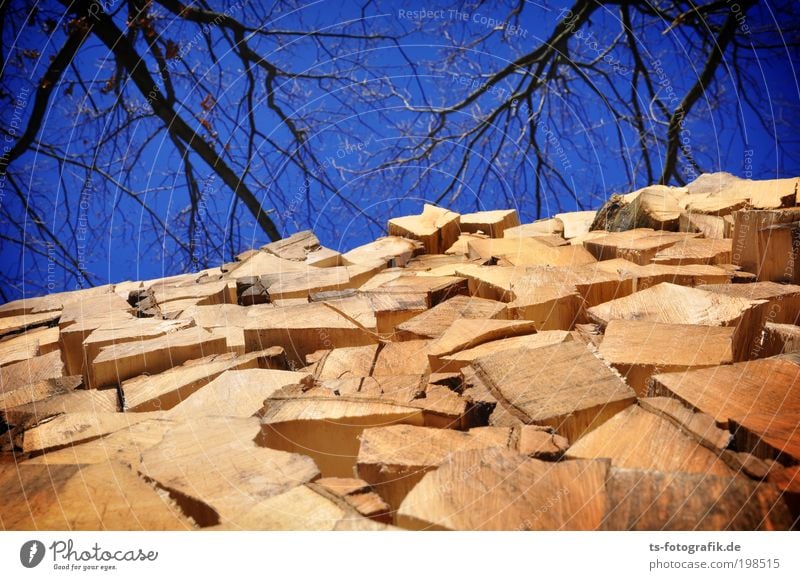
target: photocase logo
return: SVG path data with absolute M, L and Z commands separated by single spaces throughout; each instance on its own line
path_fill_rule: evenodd
M 30 540 L 23 544 L 20 550 L 20 560 L 23 566 L 27 568 L 33 568 L 40 564 L 45 555 L 45 547 L 43 543 L 37 540 Z

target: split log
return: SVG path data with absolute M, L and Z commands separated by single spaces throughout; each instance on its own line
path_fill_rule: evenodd
M 600 356 L 620 372 L 639 397 L 646 394 L 649 378 L 654 374 L 729 364 L 733 362 L 732 348 L 735 329 L 730 327 L 718 327 L 681 324 L 668 324 L 635 320 L 617 320 L 609 321 L 599 350 Z
M 741 179 L 728 173 L 718 172 L 719 173 L 703 174 L 686 186 L 688 194 L 685 208 L 689 211 L 718 215 L 726 215 L 745 206 L 757 209 L 773 209 L 795 206 L 798 183 L 798 178 L 759 180 Z
M 358 247 L 343 254 L 343 259 L 347 264 L 356 265 L 372 265 L 377 261 L 390 268 L 399 267 L 405 267 L 408 262 L 424 248 L 418 241 L 396 236 L 389 236 L 376 239 L 372 242 Z
M 117 389 L 93 390 L 76 389 L 71 391 L 55 395 L 43 400 L 16 406 L 11 406 L 0 409 L 0 419 L 9 425 L 24 428 L 38 424 L 52 417 L 66 413 L 116 412 L 120 410 L 119 398 Z
M 143 452 L 161 442 L 166 431 L 178 425 L 178 422 L 163 418 L 154 418 L 134 423 L 108 434 L 95 439 L 55 450 L 48 450 L 26 460 L 23 464 L 72 465 L 85 465 L 103 463 L 110 460 L 124 464 L 138 471 Z
M 56 326 L 29 330 L 20 334 L 12 335 L 0 340 L 0 367 L 53 352 L 59 349 L 59 330 Z
M 460 229 L 460 214 L 425 203 L 422 215 L 408 216 L 390 219 L 388 223 L 388 232 L 390 236 L 398 236 L 410 238 L 422 242 L 427 253 L 432 254 L 441 254 L 457 240 Z
M 685 434 L 669 420 L 647 411 L 636 405 L 631 405 L 573 443 L 566 453 L 569 458 L 593 459 L 608 458 L 615 467 L 671 472 L 699 473 L 732 477 L 737 473 L 729 467 L 713 452 Z
M 453 372 L 449 369 L 444 369 L 443 357 L 459 351 L 471 348 L 490 341 L 516 336 L 532 334 L 536 333 L 536 327 L 533 322 L 525 321 L 462 319 L 457 320 L 439 337 L 428 346 L 428 356 L 431 369 L 435 372 Z
M 505 229 L 502 236 L 507 238 L 516 237 L 534 237 L 544 235 L 557 235 L 563 238 L 564 228 L 564 224 L 559 218 L 550 218 L 535 221 L 531 223 Z
M 569 239 L 576 238 L 589 232 L 592 224 L 594 222 L 597 212 L 595 211 L 577 211 L 575 212 L 559 213 L 554 215 L 554 218 L 560 220 L 563 225 L 563 234 L 564 238 Z
M 121 384 L 124 380 L 143 374 L 155 374 L 169 369 L 186 361 L 214 354 L 220 354 L 226 351 L 225 338 L 215 337 L 207 330 L 196 327 L 192 327 L 149 339 L 110 345 L 101 348 L 90 366 L 90 387 L 97 387 Z
M 653 264 L 676 265 L 701 264 L 729 264 L 731 260 L 733 241 L 729 239 L 713 239 L 691 238 L 659 251 L 652 260 Z
M 392 522 L 391 508 L 370 486 L 366 481 L 354 478 L 322 478 L 311 484 L 316 488 L 321 488 L 327 492 L 343 500 L 360 514 L 375 521 L 387 524 Z
M 506 229 L 521 225 L 516 210 L 495 210 L 493 211 L 484 211 L 467 214 L 462 214 L 460 218 L 460 228 L 462 232 L 471 233 L 481 232 L 486 235 L 492 238 L 502 238 Z
M 575 286 L 567 285 L 551 285 L 541 286 L 528 277 L 519 277 L 511 281 L 510 285 L 513 298 L 509 303 L 507 307 L 509 318 L 532 321 L 539 330 L 568 330 L 573 328 L 576 323 L 584 322 L 583 299 Z
M 45 400 L 54 396 L 70 392 L 82 385 L 82 377 L 78 376 L 52 378 L 27 384 L 23 384 L 0 392 L 0 410 L 19 406 Z
M 475 361 L 472 365 L 476 373 L 476 377 L 509 412 L 524 423 L 551 426 L 561 435 L 573 442 L 634 402 L 635 394 L 618 375 L 590 352 L 585 345 L 577 342 L 566 342 L 533 350 L 523 349 L 504 351 Z
M 462 255 L 467 256 L 469 253 L 469 242 L 487 239 L 490 237 L 480 233 L 461 233 L 456 241 L 453 245 L 446 249 L 444 253 L 447 255 Z
M 658 253 L 663 250 L 697 236 L 699 234 L 657 231 L 650 229 L 643 228 L 615 233 L 610 233 L 605 236 L 583 241 L 584 246 L 598 261 L 622 258 L 639 265 L 645 265 L 651 262 Z
M 350 317 L 324 303 L 311 303 L 292 306 L 254 315 L 245 328 L 245 346 L 248 353 L 279 345 L 284 349 L 288 360 L 297 367 L 305 366 L 305 356 L 319 350 L 351 346 L 360 346 L 378 343 L 377 336 L 363 327 Z
M 736 361 L 746 360 L 754 346 L 758 344 L 766 315 L 765 300 L 749 300 L 733 296 L 727 296 L 698 289 L 685 287 L 667 283 L 663 283 L 625 297 L 587 309 L 589 317 L 605 328 L 611 320 L 619 319 L 672 324 L 690 324 L 704 326 L 723 326 L 735 328 L 733 340 L 733 356 Z
M 376 294 L 384 293 L 406 295 L 413 294 L 426 296 L 427 306 L 433 307 L 455 296 L 468 294 L 468 283 L 466 279 L 455 276 L 407 276 L 403 275 L 393 279 L 371 289 L 370 292 Z
M 603 521 L 603 530 L 694 531 L 720 531 L 789 530 L 792 525 L 792 519 L 781 493 L 772 485 L 756 483 L 741 477 L 731 478 L 705 474 L 669 473 L 628 469 L 611 468 L 607 488 L 609 509 Z
M 759 354 L 765 357 L 791 353 L 800 353 L 800 326 L 788 324 L 779 324 L 767 322 L 765 326 L 761 344 L 762 350 Z
M 734 222 L 732 263 L 749 272 L 756 274 L 760 281 L 790 282 L 795 283 L 800 282 L 800 268 L 797 257 L 800 252 L 800 226 L 791 225 L 800 221 L 800 208 L 775 210 L 750 210 L 738 211 L 733 214 Z M 772 228 L 788 224 L 787 228 Z
M 697 412 L 684 405 L 676 399 L 668 397 L 646 397 L 639 399 L 639 405 L 646 411 L 668 420 L 676 426 L 680 428 L 682 432 L 693 438 L 702 445 L 721 455 L 730 445 L 732 438 L 731 434 L 727 430 L 719 428 L 712 417 L 703 413 Z
M 429 296 L 423 293 L 405 294 L 381 293 L 368 293 L 369 302 L 375 314 L 376 324 L 376 329 L 379 334 L 390 338 L 394 337 L 397 327 L 412 318 L 428 309 Z
M 781 428 L 783 424 L 797 426 L 800 422 L 800 383 L 797 379 L 800 368 L 800 357 L 795 353 L 707 369 L 654 375 L 649 394 L 675 397 L 694 408 L 713 417 L 722 428 L 729 428 L 732 422 L 761 438 L 765 446 L 755 446 L 754 451 L 762 452 L 769 447 L 773 452 L 760 456 L 772 459 L 779 454 L 797 453 L 793 442 L 796 438 L 796 429 L 788 430 Z M 794 462 L 800 462 L 800 455 L 792 455 Z
M 0 336 L 12 335 L 15 333 L 42 326 L 51 326 L 58 322 L 60 315 L 60 311 L 53 311 L 51 312 L 45 312 L 37 314 L 21 314 L 13 316 L 8 316 L 0 317 Z
M 719 216 L 694 213 L 682 213 L 679 219 L 679 232 L 701 233 L 704 238 L 717 240 L 721 240 L 732 237 L 730 227 L 726 224 L 725 219 Z
M 403 342 L 387 343 L 382 345 L 374 362 L 374 366 L 369 374 L 376 377 L 386 377 L 406 375 L 422 375 L 429 374 L 431 370 L 429 363 L 428 351 L 431 341 L 427 340 L 412 340 Z
M 184 400 L 168 411 L 167 416 L 176 419 L 202 416 L 251 417 L 255 416 L 261 411 L 265 399 L 284 386 L 300 383 L 311 376 L 305 373 L 265 369 L 242 370 L 226 371 L 193 393 Z
M 232 522 L 267 498 L 278 495 L 318 477 L 319 471 L 309 457 L 256 446 L 254 440 L 259 432 L 259 419 L 219 418 L 205 417 L 200 421 L 179 425 L 165 432 L 162 442 L 144 451 L 138 470 L 145 478 L 168 492 L 186 514 L 202 527 Z M 207 432 L 215 433 L 213 437 L 204 437 Z
M 642 266 L 623 259 L 613 259 L 599 262 L 596 266 L 596 270 L 631 280 L 633 292 L 637 292 L 664 282 L 693 287 L 706 284 L 726 284 L 731 282 L 731 271 L 723 267 L 708 265 L 666 265 L 653 263 Z
M 515 452 L 496 447 L 455 452 L 449 455 L 438 469 L 427 473 L 405 498 L 397 515 L 398 525 L 409 529 L 446 530 L 594 530 L 600 527 L 607 505 L 605 487 L 608 465 L 605 461 L 575 461 L 551 463 L 529 458 Z
M 124 381 L 121 386 L 124 402 L 124 410 L 130 412 L 145 412 L 171 409 L 196 391 L 216 378 L 225 371 L 261 368 L 270 369 L 286 369 L 288 365 L 283 350 L 279 346 L 263 351 L 257 351 L 240 356 L 229 353 L 208 356 L 190 361 L 153 376 L 143 375 Z
M 593 263 L 597 261 L 582 247 L 569 245 L 555 247 L 536 238 L 526 237 L 473 240 L 468 242 L 468 258 L 487 260 L 494 258 L 500 258 L 515 266 L 525 266 L 546 265 L 567 267 L 572 266 L 580 266 Z
M 596 217 L 591 226 L 591 230 L 603 230 L 611 232 L 620 232 L 640 228 L 650 228 L 656 230 L 677 231 L 682 208 L 679 200 L 687 194 L 685 188 L 679 188 L 660 185 L 652 185 L 624 195 L 613 195 L 597 213 Z
M 273 397 L 265 401 L 262 422 L 262 433 L 261 440 L 264 446 L 293 453 L 300 453 L 312 458 L 324 477 L 352 477 L 359 444 L 359 437 L 364 429 L 400 423 L 422 426 L 424 422 L 422 409 L 367 400 L 363 401 L 315 398 L 301 398 L 277 399 Z
M 449 355 L 439 357 L 438 372 L 455 372 L 470 364 L 480 358 L 504 351 L 523 348 L 528 349 L 534 349 L 564 342 L 571 341 L 572 337 L 569 331 L 557 330 L 553 331 L 543 331 L 531 334 L 486 342 L 477 346 L 464 349 Z
M 378 348 L 378 344 L 358 347 L 345 347 L 313 353 L 306 357 L 309 364 L 308 370 L 314 373 L 314 378 L 320 380 L 369 376 L 375 363 Z
M 455 296 L 397 326 L 398 339 L 409 338 L 438 338 L 458 319 L 506 319 L 506 306 L 500 302 L 477 297 Z
M 395 512 L 409 492 L 417 485 L 424 475 L 440 466 L 451 452 L 492 447 L 508 447 L 510 440 L 510 429 L 488 428 L 462 432 L 444 429 L 436 429 L 407 425 L 396 425 L 388 427 L 377 427 L 364 430 L 359 448 L 356 469 L 359 477 L 368 482 Z
M 608 262 L 599 262 L 575 268 L 555 268 L 547 266 L 526 268 L 524 275 L 514 279 L 512 286 L 522 287 L 525 282 L 531 286 L 553 286 L 572 287 L 579 292 L 587 308 L 592 306 L 631 294 L 634 290 L 633 279 L 607 267 Z
M 275 241 L 261 247 L 261 249 L 282 259 L 287 260 L 300 262 L 305 261 L 308 254 L 315 251 L 321 247 L 318 239 L 312 231 L 308 230 L 303 230 L 280 240 Z
M 58 379 L 67 375 L 64 363 L 62 361 L 60 351 L 54 351 L 46 355 L 38 356 L 0 367 L 0 392 L 5 393 L 33 384 L 52 379 Z
M 92 465 L 20 465 L 13 468 L 0 470 L 0 491 L 6 504 L 0 515 L 0 526 L 6 530 L 101 531 L 114 530 L 187 530 L 195 527 L 174 503 L 165 498 L 123 464 L 108 461 Z

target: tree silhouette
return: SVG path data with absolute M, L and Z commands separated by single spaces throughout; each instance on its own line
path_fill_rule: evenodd
M 390 2 L 221 2 L 162 0 L 96 0 L 28 2 L 13 0 L 2 3 L 3 67 L 1 87 L 3 148 L 0 157 L 0 248 L 3 299 L 157 273 L 201 268 L 231 260 L 238 251 L 310 226 L 330 245 L 347 246 L 382 232 L 387 217 L 431 201 L 458 209 L 516 206 L 528 220 L 561 210 L 598 207 L 610 193 L 653 183 L 683 184 L 705 171 L 728 169 L 774 176 L 797 171 L 795 113 L 800 93 L 791 63 L 797 54 L 799 19 L 791 1 L 758 4 L 754 0 L 691 2 L 577 0 L 569 7 L 529 2 L 462 2 L 417 8 Z

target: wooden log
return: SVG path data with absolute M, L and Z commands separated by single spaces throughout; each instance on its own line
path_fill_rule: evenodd
M 634 402 L 635 394 L 618 375 L 590 352 L 585 345 L 575 342 L 566 342 L 533 350 L 523 349 L 504 351 L 472 362 L 477 378 L 508 411 L 524 423 L 551 426 L 561 435 L 573 442 Z
M 604 461 L 576 461 L 552 463 L 529 458 L 510 450 L 492 447 L 460 451 L 450 454 L 439 468 L 426 474 L 402 502 L 397 517 L 398 525 L 409 529 L 446 530 L 593 530 L 599 528 L 606 510 L 605 481 L 609 464 Z
M 622 278 L 628 278 L 632 281 L 633 293 L 666 282 L 683 286 L 693 287 L 706 284 L 726 284 L 731 282 L 731 272 L 727 269 L 722 267 L 709 265 L 676 265 L 650 264 L 642 266 L 623 259 L 604 260 L 598 263 L 596 269 L 611 274 L 615 274 Z
M 676 426 L 684 433 L 693 438 L 702 445 L 721 455 L 730 445 L 732 437 L 730 432 L 717 426 L 713 418 L 706 414 L 694 411 L 677 400 L 669 397 L 647 397 L 639 399 L 639 405 L 646 411 L 668 420 Z
M 609 508 L 602 525 L 604 530 L 677 531 L 720 531 L 789 530 L 792 525 L 792 519 L 781 493 L 772 485 L 753 482 L 741 477 L 732 478 L 703 474 L 657 472 L 612 467 L 607 486 Z
M 144 451 L 138 470 L 145 478 L 170 493 L 186 514 L 202 527 L 235 521 L 243 513 L 248 511 L 267 498 L 280 494 L 318 477 L 319 472 L 310 457 L 257 446 L 254 441 L 260 430 L 258 418 L 216 418 L 206 417 L 199 421 L 176 426 L 165 433 L 162 442 Z M 213 437 L 201 436 L 207 432 L 214 433 Z
M 21 448 L 24 453 L 34 453 L 61 448 L 92 440 L 128 427 L 143 420 L 160 418 L 164 416 L 161 412 L 131 414 L 125 413 L 92 411 L 80 413 L 65 413 L 25 431 L 22 436 L 22 443 Z
M 430 373 L 428 351 L 431 341 L 427 340 L 412 340 L 403 342 L 387 343 L 382 345 L 374 362 L 374 366 L 368 374 L 377 377 L 387 377 L 405 375 L 424 375 Z
M 390 236 L 399 236 L 421 241 L 427 253 L 432 254 L 442 253 L 458 239 L 460 218 L 459 214 L 425 203 L 422 214 L 390 219 L 388 223 L 388 232 Z
M 391 508 L 377 493 L 373 491 L 367 482 L 354 478 L 321 478 L 312 484 L 315 488 L 318 487 L 342 500 L 362 515 L 377 522 L 388 524 L 392 522 Z
M 608 323 L 603 340 L 599 348 L 600 356 L 616 369 L 640 397 L 647 392 L 649 379 L 654 374 L 715 366 L 733 363 L 733 341 L 735 329 L 731 327 L 718 327 L 681 324 L 668 324 L 635 320 L 613 320 Z
M 751 350 L 759 341 L 766 314 L 765 301 L 749 300 L 666 283 L 662 283 L 629 296 L 587 309 L 590 318 L 603 327 L 607 326 L 608 322 L 615 319 L 634 320 L 672 324 L 691 324 L 705 326 L 727 326 L 735 328 L 733 343 L 733 356 L 736 361 L 746 360 Z
M 426 296 L 427 306 L 432 307 L 455 296 L 468 294 L 468 283 L 466 279 L 455 276 L 400 276 L 371 289 L 370 292 L 376 294 L 382 293 L 406 295 L 413 294 Z
M 563 237 L 564 229 L 564 224 L 559 218 L 549 218 L 535 221 L 531 223 L 505 229 L 503 233 L 503 237 L 534 237 L 544 235 L 557 235 Z
M 54 351 L 45 355 L 35 357 L 0 367 L 0 392 L 5 393 L 33 384 L 51 379 L 57 379 L 67 375 L 65 367 L 62 361 L 60 351 Z
M 0 469 L 0 492 L 4 498 L 5 507 L 0 514 L 0 526 L 6 530 L 98 531 L 113 530 L 187 530 L 195 527 L 174 503 L 164 498 L 122 463 L 107 462 L 89 465 L 20 465 L 12 469 Z
M 750 300 L 762 300 L 767 301 L 766 312 L 766 318 L 767 322 L 783 324 L 800 324 L 800 285 L 780 284 L 773 282 L 755 282 L 747 284 L 727 284 L 705 285 L 699 286 L 700 289 L 729 296 Z
M 215 337 L 205 329 L 193 327 L 170 333 L 154 338 L 102 347 L 90 366 L 90 386 L 95 388 L 103 386 L 120 384 L 127 379 L 144 374 L 156 374 L 186 361 L 214 354 L 220 354 L 226 351 L 225 338 Z
M 445 371 L 443 357 L 459 351 L 471 348 L 490 341 L 517 336 L 536 333 L 536 327 L 533 322 L 525 321 L 494 320 L 478 319 L 462 319 L 454 320 L 450 327 L 439 337 L 428 346 L 428 357 L 431 369 L 435 372 L 452 372 L 450 368 Z
M 37 314 L 22 314 L 11 316 L 0 317 L 0 337 L 12 335 L 21 331 L 38 327 L 54 325 L 60 319 L 60 311 L 53 311 L 51 312 L 45 312 Z
M 729 239 L 713 239 L 691 238 L 659 251 L 652 260 L 653 264 L 676 265 L 701 264 L 726 264 L 731 262 L 733 241 Z
M 286 369 L 288 365 L 283 351 L 279 346 L 263 351 L 257 351 L 240 356 L 229 353 L 208 356 L 190 361 L 153 376 L 143 375 L 124 381 L 121 386 L 125 405 L 124 410 L 130 412 L 145 412 L 171 409 L 199 389 L 226 371 L 261 368 L 272 369 Z
M 628 194 L 622 195 L 613 195 L 597 213 L 596 217 L 591 226 L 591 230 L 605 230 L 611 232 L 618 232 L 631 230 L 637 228 L 651 228 L 657 230 L 677 231 L 682 208 L 679 200 L 687 194 L 685 188 L 679 188 L 660 185 L 651 185 Z
M 687 210 L 718 215 L 726 215 L 746 205 L 756 209 L 772 209 L 795 206 L 798 178 L 763 180 L 742 179 L 723 172 L 700 175 L 686 187 L 688 194 L 686 205 Z
M 460 220 L 460 228 L 462 232 L 473 233 L 480 232 L 492 238 L 502 238 L 506 229 L 521 225 L 516 210 L 511 210 L 502 210 L 484 211 L 467 214 L 462 214 Z
M 469 243 L 472 241 L 477 241 L 486 239 L 490 237 L 481 233 L 461 233 L 456 241 L 450 247 L 445 250 L 445 255 L 462 255 L 467 256 L 469 253 Z
M 501 258 L 515 266 L 549 265 L 554 266 L 579 266 L 594 263 L 596 260 L 580 246 L 560 246 L 554 247 L 535 238 L 527 237 L 472 240 L 468 242 L 468 258 L 488 260 L 492 258 Z
M 764 357 L 769 357 L 781 354 L 795 353 L 800 352 L 800 326 L 788 324 L 779 324 L 767 322 L 765 326 L 761 344 L 762 348 L 760 355 Z
M 398 423 L 424 425 L 422 409 L 368 400 L 340 400 L 332 398 L 299 398 L 277 399 L 273 396 L 265 402 L 265 408 L 263 412 L 261 442 L 267 447 L 295 453 L 301 453 L 312 458 L 324 477 L 352 477 L 359 444 L 359 438 L 364 429 Z
M 296 261 L 281 258 L 275 255 L 265 251 L 260 251 L 235 267 L 227 274 L 230 279 L 236 280 L 249 277 L 280 273 L 302 272 L 306 271 L 307 267 L 304 263 Z
M 731 421 L 757 435 L 770 440 L 773 447 L 779 450 L 792 449 L 793 433 L 776 427 L 782 424 L 800 425 L 800 413 L 797 376 L 800 371 L 800 357 L 795 353 L 768 358 L 706 369 L 654 375 L 649 394 L 675 397 L 694 408 L 713 417 L 722 428 L 729 428 Z M 800 456 L 795 456 L 794 461 L 800 461 Z M 776 428 L 771 430 L 774 421 Z
M 468 432 L 403 425 L 365 429 L 361 437 L 356 467 L 358 476 L 370 484 L 395 512 L 409 492 L 417 485 L 424 475 L 440 466 L 451 452 L 492 447 L 508 447 L 510 438 L 510 430 L 498 428 L 479 429 Z
M 254 315 L 245 328 L 245 346 L 248 353 L 279 345 L 284 349 L 288 360 L 297 367 L 304 366 L 305 356 L 318 350 L 352 346 L 360 346 L 378 343 L 377 336 L 356 322 L 352 317 L 344 315 L 341 310 L 332 308 L 326 303 L 311 303 L 292 306 Z
M 178 425 L 178 422 L 163 418 L 154 418 L 134 423 L 108 434 L 95 439 L 55 450 L 49 450 L 25 460 L 24 464 L 71 465 L 86 465 L 102 463 L 110 460 L 124 464 L 135 470 L 139 467 L 143 452 L 161 442 L 166 431 Z
M 52 378 L 21 385 L 16 388 L 10 388 L 9 390 L 0 392 L 0 410 L 20 406 L 38 401 L 42 401 L 54 396 L 70 392 L 82 385 L 82 377 L 78 376 Z
M 398 339 L 409 338 L 439 338 L 458 319 L 506 319 L 506 306 L 500 302 L 477 297 L 455 296 L 432 308 L 413 317 L 407 321 L 397 325 Z
M 504 351 L 523 348 L 528 349 L 534 349 L 573 340 L 569 331 L 555 330 L 553 331 L 543 331 L 532 334 L 490 341 L 471 348 L 464 349 L 449 355 L 439 357 L 438 372 L 455 372 L 470 364 L 480 358 Z
M 284 386 L 299 383 L 311 377 L 306 373 L 267 369 L 227 370 L 168 411 L 167 416 L 176 419 L 189 418 L 207 415 L 245 418 L 255 416 L 261 411 L 265 399 Z
M 314 378 L 320 380 L 370 376 L 376 360 L 379 344 L 357 347 L 345 347 L 313 353 L 307 357 L 307 362 L 313 365 L 311 369 L 314 374 Z
M 714 215 L 709 215 L 687 212 L 683 212 L 679 219 L 679 231 L 691 233 L 701 233 L 704 238 L 718 240 L 722 240 L 730 237 L 726 223 L 722 217 Z
M 511 281 L 510 285 L 513 298 L 509 303 L 507 307 L 509 318 L 532 321 L 539 330 L 568 330 L 573 328 L 575 324 L 584 321 L 583 310 L 583 300 L 576 287 L 568 285 L 552 285 L 540 286 L 529 277 L 521 277 Z
M 647 411 L 636 405 L 631 405 L 573 443 L 566 453 L 567 457 L 587 459 L 609 458 L 615 467 L 620 467 L 669 472 L 699 473 L 732 477 L 737 473 L 729 467 L 713 452 L 685 434 L 669 420 Z
M 359 292 L 350 296 L 345 296 L 334 299 L 327 299 L 323 302 L 328 308 L 350 320 L 359 327 L 369 332 L 373 333 L 377 333 L 377 319 L 376 314 L 372 307 L 372 303 L 369 294 Z
M 800 283 L 800 278 L 796 278 L 798 271 L 796 255 L 800 252 L 800 237 L 792 233 L 797 229 L 793 226 L 785 231 L 781 229 L 775 230 L 769 228 L 800 221 L 800 208 L 773 210 L 748 210 L 738 211 L 733 214 L 734 221 L 732 263 L 749 272 L 756 274 L 760 281 L 768 281 Z
M 22 333 L 8 336 L 0 341 L 0 367 L 13 363 L 50 353 L 59 349 L 59 330 L 56 326 L 32 329 Z
M 17 406 L 10 406 L 0 410 L 0 420 L 10 425 L 22 427 L 32 426 L 42 422 L 49 418 L 66 413 L 116 412 L 120 410 L 118 393 L 116 389 L 96 390 L 84 390 L 80 389 L 54 395 L 46 399 Z
M 599 262 L 580 267 L 572 268 L 555 268 L 547 266 L 526 268 L 524 275 L 514 279 L 512 285 L 521 287 L 525 284 L 532 286 L 559 286 L 573 288 L 578 291 L 587 307 L 592 306 L 631 294 L 634 290 L 634 279 L 626 274 L 607 268 L 608 262 Z
M 639 265 L 645 265 L 651 262 L 658 252 L 697 236 L 699 234 L 657 231 L 644 228 L 615 233 L 610 233 L 605 236 L 584 241 L 583 246 L 599 261 L 617 258 L 625 259 Z
M 578 211 L 574 212 L 558 213 L 553 216 L 562 222 L 563 226 L 563 236 L 567 239 L 576 238 L 589 232 L 592 224 L 596 216 L 597 211 Z
M 409 260 L 422 251 L 423 245 L 418 241 L 396 236 L 380 237 L 367 244 L 358 247 L 343 254 L 343 259 L 347 264 L 372 265 L 377 261 L 383 263 L 386 268 L 405 267 Z
M 262 250 L 286 260 L 302 262 L 306 260 L 308 254 L 320 248 L 320 243 L 318 239 L 311 230 L 303 230 L 280 240 L 272 242 L 260 248 Z
M 398 294 L 378 292 L 380 293 L 369 293 L 368 298 L 375 315 L 377 332 L 381 335 L 390 338 L 394 338 L 398 326 L 428 309 L 429 297 L 426 293 Z

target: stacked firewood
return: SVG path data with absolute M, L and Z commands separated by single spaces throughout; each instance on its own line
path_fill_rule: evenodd
M 789 529 L 798 525 L 800 490 L 800 215 L 796 179 L 753 181 L 712 173 L 682 188 L 655 186 L 612 198 L 597 212 L 571 212 L 521 226 L 515 209 L 460 214 L 427 204 L 421 214 L 391 219 L 387 236 L 343 253 L 324 247 L 307 231 L 247 252 L 222 267 L 156 280 L 127 282 L 22 300 L 0 306 L 0 485 L 2 529 L 31 529 L 494 530 L 663 530 Z

